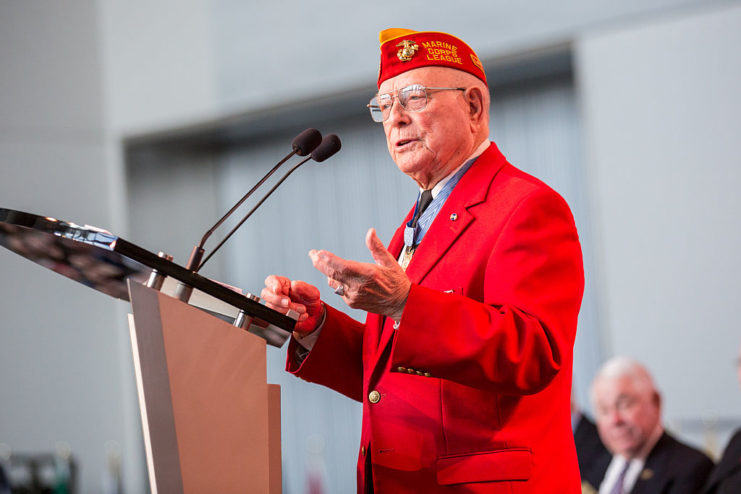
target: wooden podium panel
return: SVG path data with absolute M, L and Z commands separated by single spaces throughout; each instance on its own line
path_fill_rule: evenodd
M 281 493 L 280 423 L 280 391 L 278 385 L 268 385 L 266 381 L 266 341 L 178 300 L 136 283 L 129 285 L 133 314 L 131 334 L 152 493 Z

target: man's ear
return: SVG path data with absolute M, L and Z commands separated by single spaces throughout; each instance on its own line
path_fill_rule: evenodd
M 483 117 L 484 113 L 484 96 L 482 91 L 478 86 L 474 86 L 467 89 L 464 94 L 466 102 L 468 106 L 468 111 L 472 122 L 479 122 Z

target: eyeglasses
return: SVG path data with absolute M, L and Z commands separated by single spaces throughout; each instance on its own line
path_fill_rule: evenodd
M 404 109 L 411 112 L 420 112 L 426 108 L 428 99 L 428 94 L 435 91 L 452 90 L 463 91 L 467 88 L 459 87 L 427 87 L 417 84 L 398 89 L 396 92 L 379 94 L 372 98 L 367 106 L 374 122 L 383 122 L 389 118 L 395 97 Z

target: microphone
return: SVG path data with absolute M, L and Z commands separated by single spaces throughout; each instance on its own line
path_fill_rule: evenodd
M 295 137 L 292 142 L 292 152 L 287 155 L 277 164 L 256 184 L 210 229 L 203 236 L 198 246 L 202 248 L 206 241 L 217 228 L 239 207 L 283 164 L 295 154 L 301 156 L 305 156 L 313 151 L 322 142 L 322 137 L 319 131 L 313 128 L 308 128 Z M 189 265 L 188 269 L 192 269 Z
M 262 186 L 267 179 L 271 177 L 278 168 L 294 155 L 305 156 L 311 153 L 321 144 L 322 138 L 321 133 L 316 129 L 312 128 L 308 128 L 296 136 L 292 141 L 292 151 L 280 161 L 256 184 L 212 227 L 207 231 L 201 239 L 199 244 L 195 246 L 192 252 L 186 268 L 191 271 L 196 272 L 205 251 L 203 247 L 208 239 L 218 227 L 222 225 L 226 219 L 234 213 L 258 188 Z
M 338 152 L 341 148 L 341 142 L 339 138 L 336 134 L 331 134 L 324 137 L 318 147 L 312 151 L 310 156 L 301 161 L 290 169 L 260 200 L 224 238 L 198 266 L 194 271 L 196 274 L 216 252 L 264 202 L 292 173 L 302 165 L 311 159 L 319 163 L 324 161 Z
M 338 152 L 341 148 L 341 142 L 339 138 L 336 134 L 330 134 L 324 138 L 320 144 L 311 154 L 312 159 L 317 162 L 322 162 Z
M 305 156 L 309 154 L 320 145 L 322 138 L 321 133 L 316 129 L 312 128 L 308 128 L 295 137 L 292 142 L 292 146 L 293 152 L 299 156 Z

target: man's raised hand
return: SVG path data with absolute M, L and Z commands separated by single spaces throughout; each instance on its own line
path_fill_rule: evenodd
M 351 307 L 387 316 L 399 321 L 401 317 L 411 285 L 404 271 L 376 235 L 375 229 L 371 228 L 367 233 L 365 241 L 375 263 L 364 263 L 343 259 L 327 251 L 313 250 L 309 252 L 314 267 L 327 276 L 329 286 L 336 289 L 342 284 L 343 290 L 342 299 Z

